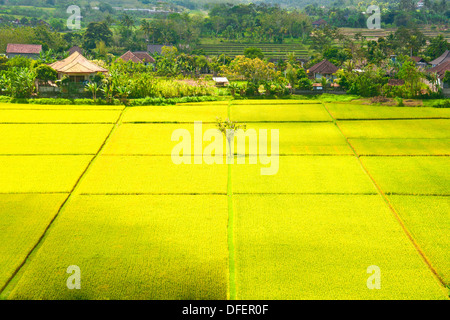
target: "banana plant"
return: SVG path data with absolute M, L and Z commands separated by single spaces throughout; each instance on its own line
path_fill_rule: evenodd
M 90 82 L 88 83 L 87 83 L 84 89 L 84 90 L 89 92 L 92 93 L 93 99 L 94 100 L 96 100 L 97 93 L 100 89 L 100 86 L 95 82 Z

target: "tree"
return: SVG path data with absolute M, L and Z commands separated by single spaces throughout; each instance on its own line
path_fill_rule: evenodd
M 96 96 L 98 91 L 100 90 L 100 86 L 96 83 L 98 82 L 91 82 L 87 83 L 85 88 L 84 89 L 84 90 L 90 92 L 91 94 L 92 92 L 93 100 L 96 100 Z
M 36 79 L 47 82 L 48 81 L 53 81 L 57 80 L 57 71 L 45 64 L 42 64 L 35 68 L 36 75 Z
M 108 3 L 102 2 L 101 1 L 98 7 L 100 9 L 98 10 L 104 13 L 114 14 L 114 10 L 112 6 Z
M 96 43 L 96 46 L 95 51 L 98 56 L 104 58 L 106 58 L 108 54 L 108 50 L 104 41 L 100 41 Z
M 443 79 L 443 83 L 447 85 L 448 86 L 450 86 L 450 71 L 447 70 L 444 75 Z
M 236 123 L 227 118 L 224 122 L 221 118 L 217 118 L 216 121 L 216 125 L 219 131 L 224 135 L 227 140 L 228 144 L 228 157 L 229 159 L 233 157 L 234 156 L 231 151 L 232 145 L 234 138 L 235 132 L 238 130 L 246 130 L 246 125 L 244 124 L 238 124 Z
M 450 43 L 446 40 L 442 34 L 439 34 L 439 35 L 435 37 L 430 39 L 430 43 L 426 49 L 425 50 L 425 54 L 433 60 L 443 54 L 446 50 L 450 50 Z
M 244 56 L 251 59 L 257 58 L 262 59 L 264 58 L 264 55 L 261 49 L 259 48 L 253 47 L 249 47 L 244 49 Z
M 98 42 L 103 41 L 107 47 L 109 46 L 112 40 L 113 33 L 108 27 L 105 22 L 90 22 L 83 36 L 84 44 L 83 42 L 83 47 L 90 50 L 95 49 Z
M 35 70 L 26 68 L 19 68 L 15 67 L 6 72 L 6 78 L 9 78 L 9 81 L 7 83 L 7 92 L 14 98 L 29 98 L 33 92 L 35 88 L 35 83 L 34 83 L 36 76 Z
M 320 80 L 321 86 L 322 84 L 322 88 L 325 92 L 326 88 L 328 82 L 326 77 L 322 77 Z
M 107 15 L 104 21 L 105 23 L 108 27 L 114 24 L 115 22 L 114 18 L 109 14 L 108 13 L 108 17 Z
M 0 72 L 7 69 L 8 65 L 7 67 L 8 58 L 7 58 L 4 56 L 0 56 Z
M 398 73 L 398 78 L 405 80 L 405 89 L 408 96 L 412 98 L 416 96 L 420 93 L 421 87 L 421 82 L 420 80 L 424 77 L 422 73 L 417 69 L 414 61 L 410 59 L 406 59 L 408 60 L 404 61 Z
M 298 68 L 297 71 L 297 87 L 302 90 L 312 90 L 312 82 L 308 77 L 307 73 L 306 73 L 305 69 L 301 68 Z
M 148 42 L 150 35 L 151 33 L 153 36 L 153 42 L 151 43 L 154 43 L 154 29 L 153 27 L 148 20 L 142 18 L 140 28 L 144 33 L 147 39 Z
M 258 84 L 264 81 L 271 81 L 275 79 L 279 76 L 279 72 L 275 71 L 275 65 L 269 62 L 265 62 L 258 58 L 253 59 L 247 58 L 243 56 L 237 56 L 230 64 L 230 66 L 222 66 L 221 70 L 224 74 L 235 75 L 244 79 L 250 81 L 255 84 Z
M 127 14 L 123 14 L 120 20 L 120 24 L 124 27 L 131 30 L 135 27 L 134 26 L 135 23 L 133 18 Z
M 290 64 L 288 64 L 288 65 L 285 72 L 286 78 L 289 82 L 291 89 L 290 87 L 291 93 L 292 93 L 298 82 L 297 75 L 297 70 Z

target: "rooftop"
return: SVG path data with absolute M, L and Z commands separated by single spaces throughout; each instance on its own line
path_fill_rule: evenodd
M 39 54 L 42 50 L 42 45 L 30 44 L 7 44 L 6 54 L 7 53 L 13 53 L 32 54 Z
M 449 61 L 450 61 L 450 51 L 448 50 L 446 50 L 441 56 L 430 62 L 430 64 L 436 66 L 444 62 Z
M 338 72 L 338 67 L 337 67 L 333 64 L 327 60 L 326 59 L 309 68 L 309 72 L 312 73 L 330 74 L 334 74 L 337 70 Z
M 449 60 L 442 63 L 434 67 L 427 70 L 428 73 L 437 73 L 439 79 L 443 79 L 444 76 L 446 71 L 450 71 L 450 58 Z
M 49 65 L 51 67 L 57 71 L 62 73 L 69 74 L 81 74 L 103 72 L 103 73 L 109 71 L 91 62 L 78 52 L 75 52 L 67 58 L 60 61 L 55 62 Z

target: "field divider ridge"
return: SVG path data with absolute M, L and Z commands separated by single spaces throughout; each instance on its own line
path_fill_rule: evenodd
M 229 300 L 236 300 L 236 282 L 235 259 L 235 253 L 234 230 L 234 217 L 233 204 L 232 177 L 232 164 L 228 163 L 227 188 L 228 212 L 227 233 L 228 250 L 229 270 L 228 276 L 229 278 L 229 289 L 228 296 Z M 231 120 L 231 109 L 232 101 L 230 100 L 227 107 L 227 115 L 229 120 Z
M 431 262 L 426 255 L 414 238 L 411 233 L 407 228 L 399 214 L 393 206 L 385 193 L 381 188 L 369 171 L 363 163 L 360 158 L 360 156 L 347 137 L 339 126 L 336 119 L 333 116 L 328 109 L 325 104 L 322 104 L 325 109 L 333 119 L 333 122 L 340 132 L 344 137 L 348 145 L 352 150 L 361 167 L 370 179 L 377 190 L 379 194 L 385 202 L 397 221 L 407 237 L 412 244 L 423 261 L 429 269 L 445 294 L 449 299 L 447 286 L 445 282 L 433 266 Z
M 42 244 L 43 244 L 48 233 L 51 227 L 57 218 L 64 209 L 69 202 L 72 196 L 76 191 L 81 182 L 86 175 L 92 165 L 98 157 L 111 136 L 116 128 L 120 123 L 123 115 L 127 109 L 125 106 L 121 111 L 116 121 L 113 125 L 110 131 L 96 153 L 89 162 L 86 167 L 78 178 L 68 195 L 63 202 L 54 216 L 51 220 L 38 240 L 28 253 L 20 265 L 19 265 L 6 282 L 3 287 L 0 288 L 0 299 L 7 299 L 7 298 L 15 285 L 19 280 L 22 274 L 25 270 L 27 264 L 37 252 Z

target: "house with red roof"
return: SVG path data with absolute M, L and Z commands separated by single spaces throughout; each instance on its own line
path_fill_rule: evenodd
M 148 53 L 144 51 L 140 51 L 134 52 L 128 51 L 120 57 L 117 59 L 120 59 L 126 62 L 131 61 L 135 63 L 142 63 L 146 64 L 155 62 L 155 59 L 148 54 Z
M 450 73 L 450 60 L 448 60 L 436 66 L 431 68 L 426 71 L 428 73 L 433 73 L 437 75 L 439 85 L 443 86 L 443 79 L 446 72 L 447 71 L 449 71 Z
M 434 60 L 429 63 L 433 66 L 431 67 L 435 67 L 445 62 L 450 61 L 450 50 L 446 50 L 443 54 Z
M 8 58 L 12 58 L 16 56 L 21 56 L 29 58 L 36 60 L 38 59 L 42 50 L 42 45 L 30 44 L 7 44 L 6 53 L 6 57 Z
M 326 59 L 325 59 L 308 69 L 307 72 L 309 76 L 310 79 L 314 79 L 319 80 L 323 78 L 324 77 L 328 79 L 326 80 L 333 80 L 337 77 L 334 74 L 340 69 Z

